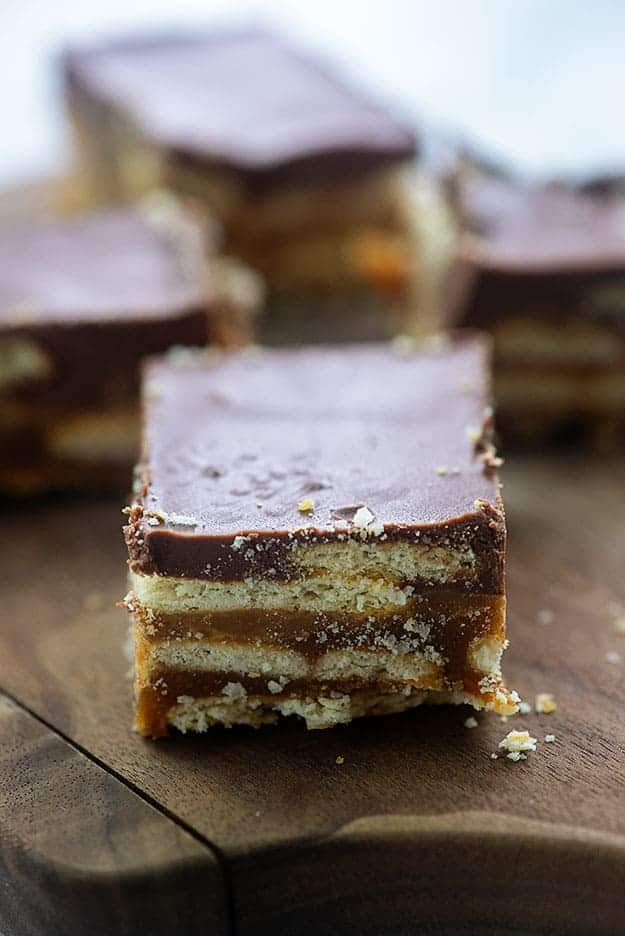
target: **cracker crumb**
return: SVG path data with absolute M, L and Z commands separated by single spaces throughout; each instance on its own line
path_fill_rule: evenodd
M 256 507 L 259 509 L 263 508 L 264 504 L 263 501 L 259 500 L 256 500 Z
M 617 664 L 621 662 L 621 656 L 618 652 L 614 651 L 609 651 L 606 655 L 606 661 L 611 664 Z
M 446 476 L 449 472 L 447 467 L 442 465 L 437 467 L 437 474 L 440 476 Z
M 527 730 L 512 730 L 499 743 L 498 748 L 507 750 L 507 758 L 513 761 L 525 760 L 527 755 L 523 752 L 536 750 L 537 739 L 531 736 Z
M 231 700 L 239 700 L 247 698 L 247 691 L 241 683 L 229 682 L 222 688 L 222 694 Z
M 524 701 L 520 701 L 518 708 L 520 714 L 526 715 L 530 713 L 532 709 L 530 703 Z
M 197 526 L 198 522 L 196 518 L 190 515 L 179 514 L 175 513 L 168 513 L 168 520 L 171 524 L 181 526 Z
M 344 764 L 345 760 L 344 756 L 342 755 L 337 755 L 335 762 L 338 766 Z
M 105 605 L 105 601 L 103 593 L 98 591 L 90 591 L 85 595 L 83 605 L 85 611 L 93 612 L 101 610 Z
M 416 346 L 416 342 L 414 338 L 408 335 L 400 334 L 392 338 L 391 345 L 392 352 L 398 356 L 402 357 L 406 357 L 414 353 Z
M 476 718 L 470 715 L 464 722 L 464 726 L 469 729 L 473 729 L 478 727 L 478 722 Z
M 540 714 L 549 714 L 555 711 L 557 707 L 553 694 L 549 693 L 538 693 L 535 698 L 535 711 Z
M 545 734 L 544 739 L 545 743 L 554 743 L 556 740 L 556 736 L 553 734 Z
M 374 514 L 370 509 L 363 505 L 358 508 L 355 513 L 352 520 L 352 526 L 359 531 L 362 538 L 366 538 L 370 534 L 377 536 L 381 536 L 384 532 L 384 524 L 380 521 L 376 519 Z
M 465 431 L 466 435 L 470 442 L 475 444 L 480 440 L 481 436 L 481 432 L 477 427 L 473 426 L 467 426 Z
M 362 506 L 355 512 L 352 523 L 355 527 L 365 529 L 374 519 L 374 515 L 366 506 Z
M 425 350 L 438 354 L 441 353 L 449 348 L 451 344 L 450 338 L 443 332 L 438 332 L 425 336 L 422 340 L 421 344 Z
M 490 756 L 491 760 L 496 760 L 500 757 L 499 756 L 496 752 L 492 752 Z
M 304 514 L 312 512 L 314 508 L 314 500 L 311 498 L 307 498 L 298 502 L 297 508 L 299 512 Z
M 613 628 L 614 632 L 620 635 L 625 635 L 625 616 L 621 617 L 617 617 L 613 622 Z

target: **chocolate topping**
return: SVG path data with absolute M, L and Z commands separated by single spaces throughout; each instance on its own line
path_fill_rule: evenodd
M 70 88 L 108 106 L 118 107 L 152 143 L 179 157 L 232 168 L 250 181 L 269 181 L 273 173 L 289 166 L 317 175 L 359 167 L 368 168 L 415 154 L 414 135 L 364 95 L 355 92 L 307 57 L 295 51 L 275 37 L 259 30 L 229 33 L 128 39 L 71 51 L 66 55 L 66 73 Z
M 462 214 L 468 233 L 461 240 L 456 263 L 452 270 L 446 293 L 446 323 L 485 326 L 498 319 L 517 316 L 569 320 L 573 317 L 625 327 L 625 204 L 619 199 L 588 194 L 574 189 L 557 186 L 530 187 L 511 182 L 484 177 L 464 183 L 462 194 Z
M 543 272 L 562 272 L 567 270 L 625 268 L 625 205 L 621 199 L 596 196 L 568 187 L 553 185 L 531 187 L 503 180 L 482 178 L 466 182 L 461 196 L 463 213 L 467 227 L 481 238 L 469 247 L 486 267 L 510 271 Z
M 191 226 L 184 231 L 177 229 L 169 233 L 151 224 L 138 213 L 124 211 L 98 215 L 82 220 L 23 226 L 0 232 L 0 329 L 15 325 L 101 322 L 105 320 L 167 318 L 207 304 L 206 287 L 200 266 L 199 246 Z
M 482 339 L 470 334 L 452 339 L 448 348 L 398 355 L 386 346 L 323 347 L 262 353 L 257 356 L 225 354 L 212 364 L 200 357 L 179 368 L 166 359 L 151 363 L 145 374 L 146 406 L 142 487 L 126 531 L 133 569 L 142 572 L 233 580 L 257 573 L 285 578 L 293 574 L 288 555 L 298 545 L 354 538 L 380 544 L 398 539 L 457 548 L 469 545 L 478 553 L 479 582 L 468 588 L 502 590 L 504 522 L 488 437 L 487 382 L 487 348 Z M 297 507 L 310 498 L 314 506 L 303 513 Z
M 134 405 L 138 396 L 139 362 L 144 356 L 165 351 L 173 345 L 206 345 L 218 323 L 221 308 L 210 296 L 200 229 L 186 216 L 178 215 L 157 226 L 137 211 L 101 214 L 84 220 L 24 226 L 0 233 L 0 341 L 10 358 L 25 352 L 42 360 L 41 372 L 18 375 L 1 387 L 0 397 L 34 405 L 34 423 L 45 423 L 56 414 L 84 409 Z M 29 451 L 38 444 L 30 440 Z

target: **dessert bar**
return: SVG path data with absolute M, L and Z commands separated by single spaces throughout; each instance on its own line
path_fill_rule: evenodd
M 241 258 L 262 275 L 267 284 L 268 302 L 259 326 L 261 339 L 280 342 L 388 337 L 411 329 L 419 276 L 411 193 L 403 169 L 416 155 L 414 134 L 364 93 L 355 91 L 323 66 L 265 31 L 138 37 L 70 50 L 65 57 L 67 99 L 79 156 L 79 180 L 90 201 L 133 196 L 155 186 L 167 187 L 205 207 L 223 225 L 225 253 Z
M 494 387 L 499 429 L 506 440 L 537 444 L 543 440 L 576 441 L 584 439 L 600 448 L 624 444 L 625 434 L 625 202 L 608 192 L 591 193 L 561 186 L 528 187 L 509 181 L 476 177 L 465 183 L 462 195 L 465 228 L 448 284 L 446 322 L 488 329 L 494 338 Z
M 89 487 L 127 487 L 138 449 L 139 360 L 145 355 L 164 351 L 173 345 L 204 345 L 210 341 L 233 342 L 245 340 L 249 332 L 249 309 L 239 299 L 219 298 L 217 267 L 211 273 L 204 239 L 197 225 L 178 212 L 154 210 L 154 203 L 149 210 L 105 213 L 83 220 L 20 225 L 0 232 L 0 490 L 25 494 L 48 488 Z
M 151 362 L 145 371 L 143 460 L 138 470 L 135 502 L 126 509 L 131 590 L 124 602 L 133 616 L 136 665 L 136 729 L 146 736 L 163 736 L 171 729 L 200 732 L 215 724 L 256 726 L 293 713 L 302 717 L 309 728 L 326 728 L 361 715 L 394 713 L 428 702 L 468 703 L 505 714 L 516 710 L 516 696 L 503 686 L 499 662 L 505 645 L 505 522 L 490 435 L 487 347 L 479 337 L 469 335 L 416 351 L 376 344 L 246 353 L 223 353 Z

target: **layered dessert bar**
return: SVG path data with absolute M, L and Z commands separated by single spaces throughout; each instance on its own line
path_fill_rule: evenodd
M 158 353 L 176 345 L 204 346 L 208 343 L 243 340 L 249 332 L 248 309 L 239 301 L 222 296 L 219 275 L 209 267 L 205 241 L 199 226 L 181 214 L 151 210 L 117 211 L 78 221 L 15 226 L 0 233 L 0 491 L 29 494 L 46 488 L 93 487 L 127 488 L 138 450 L 139 365 L 143 355 Z
M 79 178 L 90 202 L 133 196 L 155 186 L 168 187 L 206 207 L 223 225 L 225 253 L 241 258 L 264 277 L 268 291 L 267 311 L 260 324 L 260 338 L 275 342 L 380 338 L 410 331 L 420 275 L 410 187 L 405 183 L 404 168 L 416 154 L 415 135 L 365 94 L 352 89 L 323 66 L 264 31 L 130 38 L 69 51 L 65 58 L 67 101 L 79 156 Z
M 446 291 L 446 322 L 488 329 L 494 338 L 494 386 L 499 428 L 508 441 L 533 444 L 546 440 L 576 441 L 583 439 L 599 447 L 611 447 L 625 442 L 625 201 L 607 192 L 597 194 L 556 185 L 531 187 L 511 181 L 477 176 L 465 181 L 462 196 L 464 230 Z
M 156 360 L 145 370 L 143 460 L 139 467 L 135 502 L 126 510 L 131 590 L 124 601 L 134 620 L 136 729 L 146 736 L 164 736 L 171 729 L 202 732 L 212 725 L 259 725 L 293 713 L 304 719 L 308 728 L 325 728 L 362 715 L 400 712 L 425 702 L 464 703 L 505 714 L 515 712 L 517 697 L 503 686 L 499 662 L 505 645 L 505 521 L 490 434 L 487 349 L 479 337 L 450 338 L 447 349 L 396 353 L 388 345 L 322 346 L 249 355 L 225 353 L 216 359 Z

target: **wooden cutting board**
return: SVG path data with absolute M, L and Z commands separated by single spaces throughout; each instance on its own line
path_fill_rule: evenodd
M 625 638 L 614 631 L 616 605 L 625 605 L 625 460 L 580 457 L 516 459 L 505 470 L 505 494 L 510 529 L 508 682 L 531 702 L 537 692 L 553 692 L 558 708 L 552 715 L 517 716 L 504 725 L 497 716 L 477 715 L 478 728 L 464 728 L 468 709 L 425 709 L 400 716 L 367 720 L 325 732 L 307 732 L 295 720 L 256 732 L 243 729 L 153 743 L 131 733 L 129 663 L 123 652 L 127 616 L 113 606 L 125 591 L 125 554 L 120 535 L 121 506 L 112 500 L 66 499 L 1 507 L 0 738 L 0 930 L 7 936 L 92 936 L 182 934 L 376 934 L 625 934 Z M 527 727 L 539 740 L 538 751 L 521 763 L 490 757 L 512 726 Z M 557 735 L 554 745 L 542 742 L 546 733 Z

